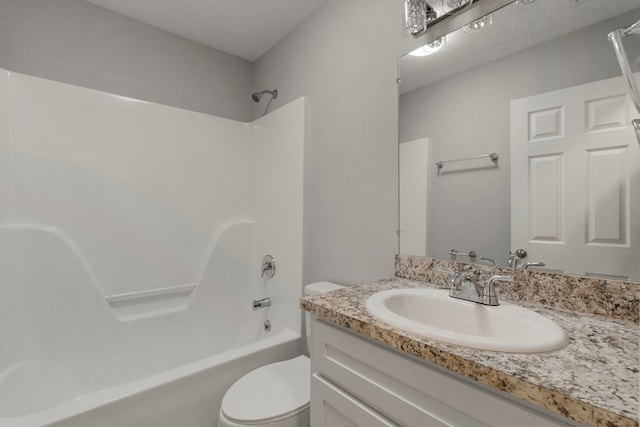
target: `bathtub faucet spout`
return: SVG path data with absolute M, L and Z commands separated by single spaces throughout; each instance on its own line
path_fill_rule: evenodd
M 253 300 L 253 309 L 254 311 L 265 308 L 271 306 L 271 299 L 267 297 L 268 298 L 264 298 L 257 300 Z

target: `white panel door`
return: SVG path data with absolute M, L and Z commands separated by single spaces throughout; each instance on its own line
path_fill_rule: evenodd
M 640 150 L 630 124 L 635 112 L 622 78 L 618 77 L 515 100 L 511 104 L 511 249 L 524 248 L 528 253 L 528 261 L 542 261 L 550 268 L 580 274 L 600 274 L 640 281 L 640 222 Z

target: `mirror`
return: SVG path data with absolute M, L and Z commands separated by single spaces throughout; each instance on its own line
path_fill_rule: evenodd
M 532 269 L 640 282 L 640 148 L 629 121 L 638 115 L 627 92 L 608 32 L 628 26 L 640 19 L 638 0 L 516 1 L 492 13 L 485 25 L 466 26 L 447 35 L 442 47 L 428 56 L 405 56 L 399 59 L 400 253 L 406 254 L 501 265 L 523 268 L 526 263 L 545 263 Z M 630 36 L 623 40 L 638 82 L 640 77 L 640 36 Z M 524 249 L 528 256 L 509 258 L 518 249 Z M 450 254 L 452 249 L 459 251 L 457 257 Z M 466 257 L 473 250 L 476 257 Z

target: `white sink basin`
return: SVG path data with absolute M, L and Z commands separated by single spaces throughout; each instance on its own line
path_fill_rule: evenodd
M 428 338 L 446 343 L 487 350 L 520 353 L 534 353 L 558 350 L 568 345 L 569 340 L 564 330 L 551 320 L 531 310 L 511 304 L 502 303 L 498 306 L 488 306 L 449 297 L 446 289 L 394 289 L 376 293 L 369 297 L 366 303 L 367 310 L 376 317 L 400 329 Z

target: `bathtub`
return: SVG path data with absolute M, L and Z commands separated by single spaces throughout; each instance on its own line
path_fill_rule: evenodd
M 30 427 L 41 426 L 64 427 L 210 427 L 215 426 L 222 398 L 227 389 L 235 380 L 249 371 L 265 364 L 294 357 L 297 353 L 299 335 L 286 329 L 276 335 L 239 348 L 125 384 L 76 396 L 52 407 L 14 417 L 0 417 L 0 427 Z
M 252 311 L 252 298 L 264 297 L 262 284 L 246 284 L 241 264 L 236 264 L 245 250 L 242 242 L 251 237 L 252 222 L 238 222 L 226 229 L 216 241 L 225 251 L 215 249 L 200 278 L 194 284 L 105 296 L 81 251 L 63 231 L 50 227 L 29 225 L 25 226 L 0 227 L 0 281 L 3 293 L 0 302 L 0 427 L 27 427 L 44 426 L 67 427 L 215 427 L 222 397 L 232 383 L 247 372 L 265 364 L 294 357 L 299 354 L 300 332 L 283 320 L 282 311 L 299 311 L 295 302 L 272 295 L 274 304 L 265 310 Z M 269 330 L 264 327 L 267 320 L 272 324 Z

